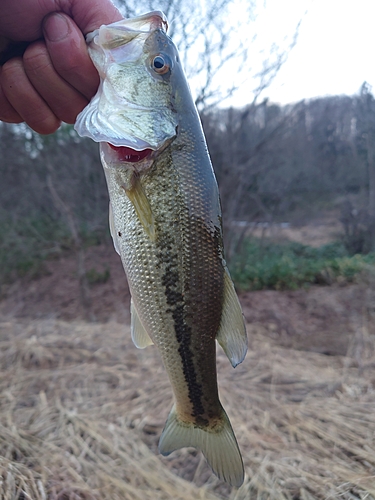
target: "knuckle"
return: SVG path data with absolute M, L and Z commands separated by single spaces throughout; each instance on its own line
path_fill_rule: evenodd
M 43 42 L 37 42 L 30 45 L 26 50 L 23 56 L 23 60 L 25 69 L 28 73 L 36 73 L 43 72 L 51 66 L 51 62 L 48 56 L 47 48 Z
M 58 129 L 61 123 L 59 119 L 52 113 L 47 113 L 39 115 L 38 119 L 34 119 L 26 120 L 26 123 L 34 130 L 38 133 L 45 135 L 53 133 Z
M 17 81 L 20 75 L 23 72 L 22 67 L 22 58 L 14 58 L 4 63 L 2 67 L 1 73 L 1 77 L 4 87 L 11 85 Z
M 79 59 L 70 53 L 67 53 L 59 62 L 59 69 L 61 72 L 68 73 L 72 73 L 74 74 L 78 72 L 82 71 L 82 61 L 78 60 Z

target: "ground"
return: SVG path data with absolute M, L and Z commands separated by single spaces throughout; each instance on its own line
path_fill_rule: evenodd
M 265 291 L 240 294 L 249 338 L 249 351 L 245 361 L 234 371 L 220 348 L 217 363 L 221 398 L 233 424 L 244 459 L 246 478 L 242 488 L 233 491 L 212 475 L 200 453 L 185 448 L 164 459 L 158 454 L 157 443 L 172 402 L 170 386 L 155 346 L 139 351 L 131 343 L 129 327 L 129 292 L 119 258 L 110 245 L 86 249 L 86 268 L 90 277 L 90 309 L 83 306 L 77 276 L 77 259 L 72 255 L 48 262 L 39 279 L 23 280 L 3 288 L 0 306 L 0 497 L 9 500 L 32 498 L 36 500 L 172 500 L 211 499 L 250 500 L 375 499 L 375 365 L 374 284 L 369 281 L 343 286 L 317 287 L 289 292 Z

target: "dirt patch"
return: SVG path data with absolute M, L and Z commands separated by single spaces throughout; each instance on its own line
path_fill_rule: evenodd
M 266 238 L 275 241 L 292 241 L 317 248 L 337 240 L 343 236 L 343 227 L 339 220 L 340 214 L 336 211 L 326 214 L 307 223 L 292 224 L 290 223 L 249 223 L 249 227 L 246 231 L 246 235 L 258 238 Z M 243 231 L 247 225 L 241 227 L 241 222 L 237 227 L 239 232 Z
M 368 287 L 363 285 L 352 285 L 343 287 L 338 286 L 322 287 L 315 286 L 308 289 L 289 292 L 270 291 L 250 292 L 241 295 L 241 301 L 245 317 L 251 328 L 260 329 L 268 336 L 276 340 L 280 345 L 332 355 L 346 355 L 353 337 L 358 333 L 358 328 L 362 328 L 367 321 L 365 313 L 371 307 L 373 295 Z
M 111 245 L 103 245 L 87 248 L 85 258 L 85 267 L 88 274 L 97 278 L 97 282 L 89 284 L 90 315 L 84 306 L 78 278 L 78 267 L 77 258 L 73 255 L 67 255 L 57 260 L 45 261 L 42 276 L 34 280 L 23 279 L 3 288 L 2 299 L 0 303 L 0 313 L 16 317 L 74 319 L 86 319 L 90 316 L 93 320 L 106 321 L 114 319 L 120 322 L 126 322 L 129 318 L 129 306 L 130 302 L 129 289 L 120 258 Z
M 358 330 L 359 325 L 363 324 L 363 314 L 375 301 L 374 294 L 368 286 L 358 285 L 346 286 L 312 287 L 307 290 L 299 290 L 290 292 L 268 291 L 248 292 L 240 296 L 245 316 L 251 330 L 262 331 L 264 335 L 277 340 L 280 345 L 334 355 L 335 354 L 345 355 L 350 345 L 351 340 Z M 44 318 L 70 320 L 89 319 L 101 322 L 114 321 L 122 323 L 129 323 L 130 294 L 120 259 L 111 246 L 98 246 L 87 249 L 86 268 L 93 276 L 107 276 L 106 282 L 99 281 L 90 285 L 90 312 L 83 305 L 77 275 L 77 262 L 74 256 L 67 256 L 57 261 L 46 262 L 46 274 L 32 281 L 22 280 L 8 287 L 3 293 L 3 298 L 0 304 L 0 315 L 13 317 Z

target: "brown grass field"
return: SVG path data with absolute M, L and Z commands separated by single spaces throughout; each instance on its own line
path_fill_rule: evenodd
M 217 363 L 221 398 L 234 427 L 244 459 L 246 474 L 244 485 L 238 490 L 232 489 L 212 475 L 201 454 L 192 449 L 183 449 L 164 459 L 158 454 L 157 443 L 172 402 L 171 389 L 155 346 L 139 351 L 131 343 L 127 311 L 121 316 L 115 296 L 122 305 L 129 297 L 111 279 L 125 280 L 117 260 L 110 274 L 110 282 L 93 286 L 92 295 L 96 322 L 84 321 L 73 307 L 78 300 L 71 283 L 60 305 L 51 303 L 48 312 L 44 305 L 57 294 L 63 296 L 61 283 L 51 271 L 36 281 L 11 287 L 0 306 L 0 498 L 6 500 L 220 500 L 255 500 L 375 499 L 375 330 L 372 286 L 327 287 L 295 292 L 254 292 L 241 297 L 248 323 L 249 351 L 243 364 L 233 370 L 220 348 Z M 65 276 L 70 274 L 69 262 L 55 263 L 51 267 L 63 266 Z M 106 304 L 101 314 L 97 303 Z M 117 259 L 110 250 L 108 259 Z

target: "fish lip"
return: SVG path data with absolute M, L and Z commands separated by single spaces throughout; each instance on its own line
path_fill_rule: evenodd
M 125 18 L 119 21 L 112 23 L 110 26 L 121 31 L 133 31 L 139 33 L 150 33 L 159 29 L 167 33 L 168 27 L 168 22 L 165 14 L 161 11 L 154 11 L 132 18 Z M 99 33 L 101 27 L 86 35 L 86 43 L 90 44 Z M 148 29 L 140 29 L 142 28 L 148 25 Z
M 162 11 L 156 10 L 157 11 L 152 11 L 143 15 L 130 19 L 128 25 L 135 24 L 144 21 L 149 23 L 150 27 L 149 32 L 154 31 L 158 29 L 162 29 L 163 31 L 167 32 L 168 28 L 168 22 L 166 16 Z
M 125 146 L 116 146 L 108 142 L 108 145 L 112 154 L 117 154 L 117 159 L 122 162 L 131 163 L 138 163 L 144 160 L 148 160 L 153 157 L 155 152 L 151 148 L 147 148 L 140 150 L 136 150 L 132 148 Z
M 156 151 L 163 144 L 152 144 L 138 137 L 131 136 L 123 137 L 117 137 L 113 135 L 108 136 L 104 133 L 97 136 L 99 137 L 93 138 L 91 135 L 90 137 L 97 142 L 105 142 L 117 148 L 121 147 L 125 147 L 138 152 L 148 149 Z
M 116 162 L 122 163 L 139 164 L 143 165 L 143 169 L 148 167 L 173 143 L 177 136 L 177 129 L 176 131 L 176 135 L 166 140 L 159 148 L 155 149 L 150 146 L 142 149 L 136 149 L 127 145 L 125 146 L 117 146 L 107 141 L 101 143 L 101 150 L 105 157 L 107 157 L 108 163 Z M 116 150 L 118 150 L 123 147 L 130 151 L 134 151 L 133 158 L 129 160 L 125 159 L 121 159 L 121 154 L 116 156 Z M 137 155 L 140 159 L 136 159 Z M 136 153 L 140 153 L 138 156 Z M 148 152 L 145 154 L 146 150 Z

